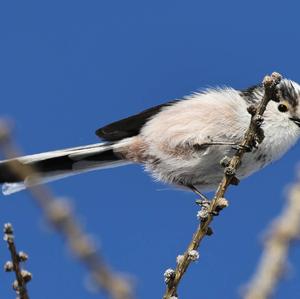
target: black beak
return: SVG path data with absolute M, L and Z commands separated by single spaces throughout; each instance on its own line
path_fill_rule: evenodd
M 292 120 L 299 128 L 300 126 L 300 118 L 294 117 L 288 119 Z

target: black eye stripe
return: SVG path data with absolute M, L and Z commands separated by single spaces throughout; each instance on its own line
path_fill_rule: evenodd
M 278 110 L 281 112 L 285 112 L 288 111 L 288 107 L 284 104 L 279 104 L 278 106 Z

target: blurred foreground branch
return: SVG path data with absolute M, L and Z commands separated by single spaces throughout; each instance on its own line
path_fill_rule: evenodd
M 13 226 L 9 223 L 4 224 L 4 239 L 7 243 L 11 256 L 11 261 L 6 262 L 4 268 L 6 272 L 10 272 L 15 271 L 16 279 L 13 284 L 13 288 L 19 296 L 16 298 L 25 299 L 29 299 L 28 293 L 26 285 L 31 279 L 32 277 L 31 273 L 21 268 L 20 263 L 26 261 L 29 257 L 23 252 L 17 252 L 14 240 Z
M 243 297 L 245 299 L 266 299 L 271 297 L 276 287 L 284 272 L 287 261 L 289 248 L 292 242 L 300 238 L 300 184 L 298 183 L 291 187 L 286 205 L 282 213 L 272 224 L 269 231 L 267 240 L 265 241 L 264 250 L 256 272 L 248 286 L 246 286 L 246 291 Z
M 64 201 L 53 196 L 49 188 L 43 185 L 38 184 L 40 181 L 38 175 L 32 167 L 20 163 L 16 160 L 11 160 L 9 164 L 10 170 L 23 181 L 26 178 L 33 178 L 29 183 L 28 188 L 36 202 L 41 209 L 45 216 L 52 225 L 67 241 L 72 251 L 81 261 L 86 267 L 99 287 L 113 299 L 133 299 L 133 293 L 130 285 L 126 280 L 112 271 L 108 265 L 107 265 L 92 241 L 83 231 L 81 226 L 73 214 L 69 205 Z M 12 159 L 21 155 L 17 148 L 11 140 L 10 131 L 6 123 L 0 123 L 0 147 L 6 159 Z
M 198 214 L 200 221 L 200 223 L 185 253 L 177 258 L 177 265 L 175 270 L 169 269 L 165 272 L 165 280 L 167 287 L 163 299 L 177 298 L 177 288 L 184 274 L 192 261 L 198 259 L 199 255 L 197 250 L 201 242 L 206 235 L 210 235 L 212 231 L 209 226 L 213 219 L 223 208 L 227 207 L 228 203 L 224 198 L 224 196 L 230 184 L 237 185 L 239 182 L 235 175 L 245 153 L 250 151 L 263 141 L 264 135 L 260 125 L 263 123 L 263 115 L 267 105 L 271 100 L 278 101 L 277 85 L 281 82 L 281 75 L 277 73 L 274 73 L 270 76 L 266 76 L 263 81 L 264 91 L 264 95 L 258 106 L 249 106 L 248 111 L 251 115 L 251 121 L 243 139 L 239 145 L 235 154 L 232 158 L 225 157 L 222 161 L 222 165 L 225 167 L 223 179 L 219 185 L 212 201 L 203 200 L 199 202 L 203 209 Z

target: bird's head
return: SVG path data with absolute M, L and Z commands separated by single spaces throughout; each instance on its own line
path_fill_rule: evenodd
M 299 130 L 299 135 L 300 133 L 300 86 L 299 84 L 295 82 L 290 80 L 286 79 L 282 80 L 278 87 L 279 95 L 279 102 L 276 103 L 277 109 L 281 116 L 290 121 L 296 126 L 298 126 Z

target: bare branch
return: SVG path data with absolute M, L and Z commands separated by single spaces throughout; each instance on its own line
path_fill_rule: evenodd
M 7 272 L 15 271 L 16 279 L 13 284 L 13 287 L 19 296 L 20 299 L 29 299 L 29 296 L 27 290 L 26 284 L 30 281 L 32 277 L 31 273 L 21 268 L 20 263 L 26 261 L 29 257 L 23 252 L 17 252 L 16 247 L 14 241 L 13 226 L 9 223 L 4 224 L 4 239 L 7 243 L 11 256 L 12 261 L 7 261 L 3 269 Z
M 243 296 L 244 299 L 266 299 L 271 297 L 277 284 L 282 277 L 287 260 L 289 247 L 293 241 L 299 239 L 300 235 L 300 183 L 293 185 L 289 193 L 288 200 L 282 213 L 272 224 L 269 230 L 268 236 L 264 246 L 264 251 L 256 271 Z
M 117 299 L 133 299 L 133 293 L 132 288 L 126 280 L 112 271 L 108 265 L 107 265 L 92 241 L 83 231 L 81 226 L 72 213 L 71 209 L 67 202 L 54 197 L 49 188 L 43 185 L 36 184 L 40 182 L 38 175 L 33 168 L 28 165 L 22 164 L 15 160 L 11 160 L 9 164 L 10 169 L 23 181 L 25 178 L 32 177 L 34 181 L 30 181 L 28 188 L 36 202 L 41 209 L 45 216 L 52 225 L 67 241 L 73 252 L 87 268 L 99 287 L 112 298 Z M 0 145 L 4 154 L 7 159 L 11 159 L 22 155 L 12 141 L 7 125 L 4 123 L 0 125 Z
M 177 298 L 177 288 L 184 274 L 193 260 L 190 256 L 190 252 L 197 250 L 204 237 L 212 232 L 209 226 L 213 220 L 214 216 L 219 214 L 220 210 L 224 209 L 224 196 L 230 184 L 237 184 L 238 180 L 235 176 L 237 170 L 245 153 L 250 151 L 260 143 L 261 143 L 264 137 L 261 127 L 263 120 L 263 114 L 265 111 L 267 105 L 271 100 L 278 101 L 277 86 L 280 82 L 282 77 L 279 73 L 274 73 L 270 76 L 266 76 L 263 81 L 264 89 L 265 93 L 261 101 L 256 108 L 254 105 L 249 107 L 248 111 L 251 115 L 251 119 L 249 127 L 246 132 L 243 140 L 239 145 L 235 154 L 231 159 L 222 159 L 222 164 L 225 164 L 224 176 L 215 193 L 214 199 L 210 202 L 203 201 L 199 203 L 203 207 L 198 215 L 201 221 L 187 249 L 178 262 L 172 278 L 167 281 L 167 287 L 163 299 L 169 299 L 173 297 Z

